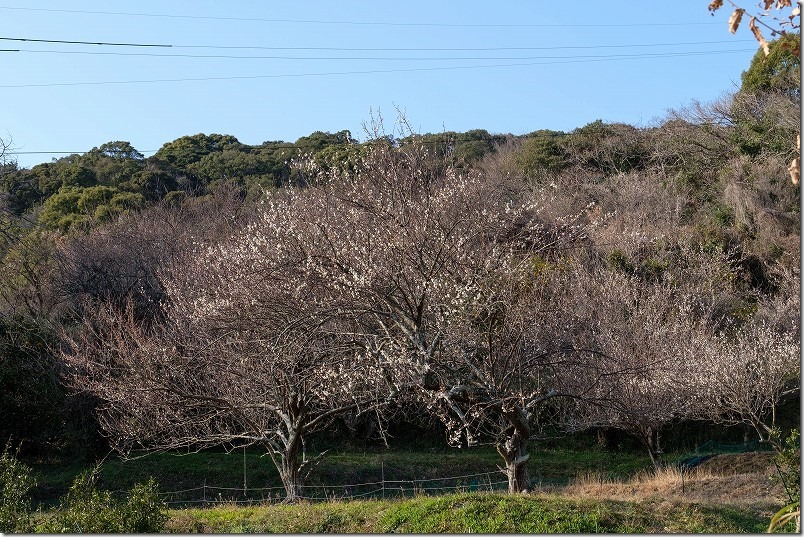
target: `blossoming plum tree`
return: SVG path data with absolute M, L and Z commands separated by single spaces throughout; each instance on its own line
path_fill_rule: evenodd
M 396 150 L 380 146 L 362 161 L 353 175 L 339 174 L 317 181 L 325 186 L 332 209 L 312 211 L 333 245 L 326 266 L 339 268 L 329 279 L 337 280 L 361 322 L 364 344 L 384 366 L 395 390 L 419 401 L 446 425 L 452 443 L 473 445 L 480 436 L 492 436 L 503 458 L 511 492 L 527 488 L 526 445 L 545 402 L 562 394 L 551 383 L 552 331 L 544 326 L 556 319 L 554 312 L 540 311 L 539 286 L 527 274 L 538 254 L 545 255 L 584 236 L 578 215 L 547 222 L 540 221 L 538 209 L 522 186 L 510 181 L 433 165 L 423 148 L 412 145 Z
M 165 322 L 148 326 L 136 322 L 130 311 L 122 314 L 110 306 L 100 306 L 84 323 L 83 330 L 72 339 L 63 357 L 71 366 L 73 384 L 102 399 L 101 423 L 121 452 L 138 447 L 169 449 L 184 448 L 197 449 L 214 445 L 260 445 L 267 449 L 277 467 L 289 502 L 303 496 L 304 479 L 314 460 L 307 457 L 304 447 L 305 437 L 327 425 L 336 415 L 374 409 L 385 395 L 384 381 L 372 357 L 355 344 L 351 319 L 341 309 L 315 253 L 316 242 L 323 239 L 318 229 L 299 217 L 309 205 L 304 192 L 288 192 L 269 197 L 257 218 L 241 232 L 212 244 L 203 244 L 159 274 L 166 293 Z

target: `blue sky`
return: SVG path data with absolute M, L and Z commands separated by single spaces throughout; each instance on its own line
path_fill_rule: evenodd
M 524 134 L 539 129 L 571 130 L 598 119 L 646 127 L 694 100 L 709 102 L 735 90 L 758 46 L 745 27 L 732 36 L 727 29 L 728 9 L 709 16 L 707 0 L 572 2 L 463 0 L 459 1 L 407 0 L 403 2 L 187 0 L 116 3 L 96 1 L 0 0 L 0 48 L 20 51 L 0 53 L 1 138 L 12 138 L 19 166 L 29 167 L 59 156 L 56 152 L 85 152 L 108 141 L 125 140 L 147 155 L 177 137 L 199 133 L 231 134 L 247 145 L 270 140 L 293 141 L 314 131 L 350 130 L 357 139 L 365 139 L 362 124 L 378 109 L 391 125 L 399 107 L 417 132 L 463 131 L 480 128 L 496 133 Z M 169 45 L 144 47 L 33 42 L 18 39 Z

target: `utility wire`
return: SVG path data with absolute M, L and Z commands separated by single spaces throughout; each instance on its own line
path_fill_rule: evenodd
M 353 51 L 402 52 L 428 52 L 432 51 L 447 52 L 453 52 L 466 51 L 471 52 L 517 50 L 550 50 L 573 49 L 586 49 L 646 47 L 673 46 L 755 42 L 755 40 L 748 39 L 740 40 L 732 39 L 728 40 L 687 42 L 598 45 L 566 45 L 525 47 L 521 46 L 493 47 L 396 47 L 392 48 L 374 47 L 283 47 L 261 46 L 233 46 L 211 45 L 172 45 L 173 48 L 237 49 L 272 50 L 291 50 L 338 51 Z
M 72 44 L 87 45 L 110 46 L 139 47 L 173 47 L 169 44 L 152 44 L 130 43 L 108 42 L 80 41 L 56 40 L 47 39 L 25 38 L 0 37 L 0 40 L 9 41 L 34 42 L 60 44 Z
M 655 53 L 620 54 L 563 56 L 458 56 L 424 57 L 365 56 L 305 56 L 253 55 L 196 54 L 115 52 L 19 49 L 22 53 L 41 54 L 95 55 L 106 56 L 184 58 L 210 59 L 290 60 L 295 61 L 432 61 L 470 61 L 489 60 L 496 61 L 555 60 L 612 59 L 693 55 L 722 53 L 731 51 L 698 51 Z M 742 51 L 747 49 L 740 49 L 732 51 Z
M 412 143 L 430 145 L 459 143 L 464 142 L 483 141 L 492 143 L 500 139 L 512 138 L 517 140 L 538 139 L 555 139 L 576 136 L 575 132 L 556 131 L 545 129 L 544 132 L 535 132 L 518 135 L 507 133 L 490 133 L 486 136 L 480 138 L 476 137 L 466 137 L 464 133 L 433 133 L 415 134 L 411 136 Z M 243 144 L 250 151 L 295 149 L 299 149 L 297 142 L 267 142 L 255 145 Z M 63 154 L 61 155 L 86 154 L 91 150 L 83 150 L 81 151 L 7 151 L 6 155 Z M 354 145 L 372 145 L 385 142 L 373 142 L 369 140 L 361 142 L 355 140 Z M 696 123 L 695 126 L 702 126 L 721 127 L 719 123 Z M 142 154 L 156 153 L 160 150 L 136 150 Z M 403 137 L 402 141 L 408 139 Z
M 534 28 L 549 27 L 566 28 L 589 27 L 641 27 L 664 26 L 693 26 L 723 24 L 717 21 L 709 22 L 672 22 L 660 23 L 654 22 L 632 23 L 596 24 L 526 24 L 522 23 L 512 24 L 478 23 L 433 23 L 411 22 L 353 21 L 345 20 L 335 21 L 308 19 L 295 19 L 232 17 L 193 15 L 183 15 L 131 12 L 101 11 L 36 8 L 0 6 L 4 10 L 81 14 L 165 18 L 178 19 L 209 20 L 303 24 L 339 25 L 380 26 L 415 27 L 467 27 L 476 28 L 480 27 L 495 28 Z
M 8 151 L 4 154 L 11 155 L 24 155 L 47 154 L 63 154 L 67 155 L 89 153 L 89 150 L 82 151 Z M 138 150 L 138 152 L 142 154 L 149 153 L 154 153 L 159 150 Z
M 599 45 L 582 45 L 523 47 L 405 47 L 401 48 L 359 47 L 287 47 L 263 46 L 208 45 L 147 44 L 139 43 L 101 42 L 91 40 L 75 41 L 51 39 L 8 37 L 3 35 L 0 40 L 8 41 L 32 42 L 58 44 L 69 44 L 132 47 L 150 47 L 196 49 L 247 50 L 276 50 L 287 51 L 291 50 L 308 51 L 334 51 L 387 52 L 470 52 L 516 50 L 551 50 L 574 49 L 627 48 L 700 45 L 755 42 L 751 40 L 733 40 L 657 43 Z
M 293 73 L 262 75 L 251 75 L 216 77 L 204 77 L 115 81 L 97 81 L 27 84 L 8 84 L 0 85 L 4 89 L 21 88 L 73 86 L 112 85 L 140 84 L 174 82 L 223 81 L 228 80 L 245 80 L 291 78 L 377 74 L 478 69 L 550 65 L 643 59 L 724 54 L 750 52 L 755 49 L 737 49 L 726 51 L 685 52 L 601 57 L 586 59 L 568 59 L 551 61 L 481 65 L 428 67 L 397 69 L 384 69 L 353 71 L 340 71 L 317 73 Z

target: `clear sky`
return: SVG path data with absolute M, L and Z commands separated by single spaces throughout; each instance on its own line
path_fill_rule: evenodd
M 543 128 L 568 131 L 598 119 L 646 127 L 694 100 L 709 102 L 735 90 L 758 45 L 745 27 L 732 36 L 727 30 L 728 11 L 725 7 L 713 17 L 707 11 L 708 0 L 546 2 L 539 0 L 407 0 L 400 2 L 341 0 L 192 0 L 119 2 L 35 0 L 0 0 L 0 48 L 19 52 L 0 52 L 0 138 L 11 138 L 19 166 L 29 167 L 72 152 L 82 153 L 111 140 L 127 141 L 147 156 L 177 137 L 201 133 L 231 134 L 247 145 L 277 139 L 291 142 L 316 130 L 334 132 L 347 129 L 358 139 L 365 139 L 362 124 L 378 109 L 391 125 L 399 107 L 413 128 L 420 133 L 485 129 L 493 133 L 525 134 Z M 119 43 L 168 46 L 96 45 L 23 41 L 17 39 Z

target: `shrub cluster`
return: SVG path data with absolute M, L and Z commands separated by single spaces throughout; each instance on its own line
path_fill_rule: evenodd
M 0 458 L 0 533 L 28 533 L 34 531 L 38 533 L 159 533 L 164 529 L 167 518 L 166 505 L 159 495 L 157 483 L 151 478 L 146 483 L 134 485 L 124 500 L 115 499 L 110 492 L 97 490 L 98 466 L 79 475 L 74 481 L 67 495 L 63 497 L 58 508 L 52 514 L 39 516 L 40 522 L 35 524 L 28 494 L 35 484 L 31 469 L 6 450 Z

